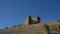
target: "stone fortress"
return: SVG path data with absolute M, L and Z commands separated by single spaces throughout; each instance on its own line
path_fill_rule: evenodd
M 27 16 L 25 20 L 23 21 L 22 25 L 28 25 L 40 23 L 40 17 L 39 16 L 35 16 L 33 19 L 31 16 Z
M 0 28 L 0 34 L 60 34 L 60 20 L 46 21 L 48 22 L 41 23 L 40 18 L 39 16 L 35 16 L 33 19 L 31 16 L 27 16 L 26 18 L 20 26 L 15 26 L 11 28 L 2 29 L 2 31 Z

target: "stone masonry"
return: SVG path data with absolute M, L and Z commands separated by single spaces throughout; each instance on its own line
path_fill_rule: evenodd
M 40 23 L 40 17 L 39 16 L 35 16 L 33 19 L 31 16 L 27 16 L 25 20 L 23 21 L 22 25 L 28 25 Z

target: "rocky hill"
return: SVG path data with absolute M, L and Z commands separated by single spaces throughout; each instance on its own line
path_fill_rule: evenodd
M 0 30 L 0 34 L 60 34 L 60 20 L 48 21 L 43 23 L 39 22 L 38 18 L 30 22 L 30 19 L 29 21 L 30 17 L 29 19 L 27 18 L 23 23 L 23 24 L 19 26 L 15 26 L 11 28 L 4 29 Z M 35 20 L 36 20 L 36 21 L 35 22 Z

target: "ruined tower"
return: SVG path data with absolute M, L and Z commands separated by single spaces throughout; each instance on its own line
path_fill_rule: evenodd
M 31 16 L 27 16 L 24 20 L 22 24 L 23 25 L 29 25 L 29 24 L 31 21 Z
M 22 25 L 28 25 L 40 23 L 40 17 L 38 16 L 33 17 L 35 18 L 31 18 L 31 16 L 27 16 L 23 22 Z

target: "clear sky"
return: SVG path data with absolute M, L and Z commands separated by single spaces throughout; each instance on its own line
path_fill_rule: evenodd
M 29 15 L 30 16 L 34 17 L 35 16 L 40 16 L 41 18 L 41 22 L 43 22 L 51 20 L 59 20 L 60 18 L 60 0 L 0 0 L 0 28 L 8 27 L 12 27 L 10 26 L 21 24 L 25 17 Z

